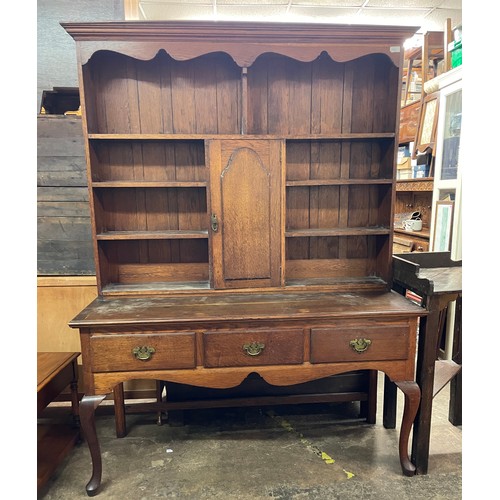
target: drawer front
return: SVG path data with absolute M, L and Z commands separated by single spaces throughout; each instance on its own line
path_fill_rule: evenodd
M 385 360 L 403 360 L 408 358 L 409 326 L 404 324 L 384 325 L 379 326 L 367 325 L 351 325 L 344 327 L 340 325 L 322 328 L 312 328 L 311 333 L 311 363 L 320 363 Z
M 92 371 L 96 372 L 103 371 L 132 371 L 166 369 L 194 368 L 196 364 L 195 359 L 195 332 L 183 332 L 181 333 L 122 334 L 93 334 L 90 340 L 92 363 Z
M 418 238 L 410 238 L 400 237 L 394 236 L 393 243 L 393 253 L 418 252 L 427 252 L 429 249 L 429 242 L 426 240 Z
M 301 364 L 304 360 L 304 342 L 302 329 L 292 329 L 288 330 L 257 330 L 218 332 L 204 332 L 204 365 L 211 368 L 218 367 L 249 366 L 283 364 Z

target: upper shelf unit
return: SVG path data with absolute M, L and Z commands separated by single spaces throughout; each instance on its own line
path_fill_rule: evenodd
M 320 286 L 330 290 L 387 289 L 391 280 L 392 219 L 395 188 L 395 165 L 403 43 L 417 28 L 254 23 L 166 22 L 63 23 L 78 45 L 80 81 L 98 288 L 100 294 L 173 293 L 227 289 L 281 289 Z

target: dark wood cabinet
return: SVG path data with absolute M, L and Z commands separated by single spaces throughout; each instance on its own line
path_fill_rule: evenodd
M 416 327 L 422 309 L 391 291 L 395 169 L 403 41 L 413 34 L 412 28 L 259 23 L 183 22 L 68 23 L 62 25 L 77 42 L 94 245 L 99 297 L 69 324 L 80 330 L 86 392 L 81 404 L 82 424 L 88 435 L 94 471 L 86 492 L 94 495 L 100 485 L 101 461 L 93 419 L 96 406 L 118 384 L 136 377 L 217 389 L 233 388 L 255 372 L 273 386 L 289 386 L 357 370 L 382 370 L 404 391 L 407 405 L 400 438 L 400 459 L 405 475 L 415 471 L 407 456 L 408 435 L 419 402 L 419 388 L 414 382 Z

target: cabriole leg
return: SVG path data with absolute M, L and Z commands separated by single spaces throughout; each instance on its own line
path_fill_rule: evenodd
M 104 399 L 106 395 L 85 396 L 80 401 L 80 419 L 83 432 L 88 445 L 92 461 L 92 475 L 90 480 L 86 486 L 87 496 L 92 496 L 96 495 L 101 484 L 102 468 L 102 463 L 99 442 L 97 436 L 95 422 L 95 411 L 97 407 Z
M 408 450 L 409 436 L 420 402 L 421 392 L 417 382 L 403 381 L 401 382 L 394 382 L 402 391 L 405 397 L 405 402 L 403 416 L 400 433 L 399 448 L 400 461 L 404 476 L 414 476 L 417 467 L 410 461 Z

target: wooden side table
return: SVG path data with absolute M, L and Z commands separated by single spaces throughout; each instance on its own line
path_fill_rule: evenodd
M 79 413 L 79 401 L 77 388 L 78 376 L 77 358 L 81 354 L 78 352 L 39 352 L 37 356 L 37 413 L 39 417 L 42 412 L 66 387 L 71 386 L 71 411 L 73 419 L 72 425 L 39 425 L 37 435 L 37 489 L 43 487 L 54 471 L 80 438 Z
M 421 403 L 414 423 L 412 447 L 412 460 L 416 467 L 416 474 L 427 474 L 429 454 L 432 407 L 433 397 L 451 381 L 449 420 L 453 425 L 461 425 L 462 398 L 461 393 L 461 334 L 462 292 L 462 261 L 452 261 L 449 252 L 417 252 L 409 254 L 394 254 L 393 259 L 394 282 L 393 289 L 404 295 L 408 289 L 422 297 L 422 304 L 430 314 L 420 319 L 416 373 L 416 380 L 421 390 Z M 456 301 L 452 360 L 438 359 L 440 336 L 448 306 L 452 301 Z M 395 428 L 396 402 L 396 388 L 386 377 L 384 388 L 384 428 Z

